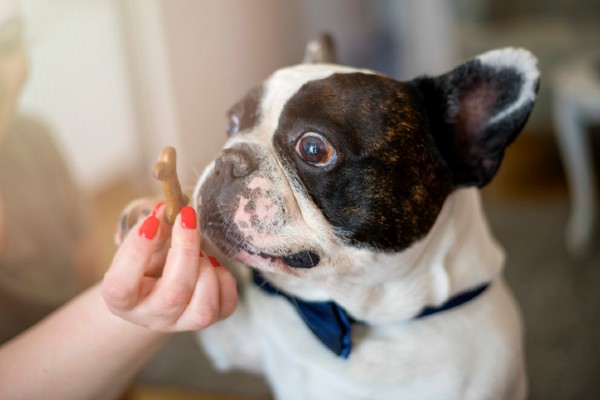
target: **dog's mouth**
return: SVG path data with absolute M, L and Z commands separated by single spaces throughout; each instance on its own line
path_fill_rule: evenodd
M 242 244 L 242 250 L 249 254 L 251 256 L 257 256 L 274 264 L 276 264 L 280 261 L 293 268 L 311 268 L 316 267 L 320 260 L 320 256 L 313 251 L 305 250 L 289 254 L 289 255 L 278 256 L 266 253 L 247 243 Z
M 281 238 L 280 233 L 286 222 L 286 211 L 279 193 L 272 188 L 272 182 L 260 176 L 249 176 L 244 179 L 227 173 L 227 166 L 222 160 L 218 169 L 215 164 L 214 171 L 203 182 L 197 193 L 196 203 L 201 225 L 201 233 L 227 256 L 235 258 L 251 267 L 268 271 L 283 271 L 291 273 L 301 269 L 309 269 L 318 265 L 321 260 L 319 252 L 315 250 L 315 246 L 292 239 L 288 241 Z
M 249 243 L 245 239 L 234 227 L 227 227 L 223 224 L 217 221 L 209 221 L 203 223 L 202 230 L 204 235 L 216 246 L 227 255 L 237 259 L 245 264 L 258 269 L 272 270 L 273 268 L 278 269 L 307 269 L 315 267 L 320 263 L 320 257 L 314 250 L 304 250 L 283 254 L 276 254 L 265 251 Z

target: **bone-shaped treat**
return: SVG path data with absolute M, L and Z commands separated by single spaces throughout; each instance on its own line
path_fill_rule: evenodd
M 165 220 L 168 224 L 172 225 L 181 208 L 187 205 L 189 201 L 188 196 L 183 193 L 177 176 L 176 165 L 176 150 L 172 147 L 165 147 L 161 153 L 158 161 L 154 164 L 153 171 L 154 178 L 160 181 L 165 198 Z

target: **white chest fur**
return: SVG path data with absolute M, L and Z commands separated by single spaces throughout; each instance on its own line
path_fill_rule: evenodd
M 255 287 L 247 287 L 244 319 L 238 315 L 207 330 L 203 339 L 204 346 L 222 368 L 226 369 L 237 366 L 247 366 L 249 361 L 264 372 L 278 399 L 420 399 L 519 399 L 525 396 L 525 375 L 522 354 L 522 335 L 518 311 L 502 280 L 497 280 L 484 295 L 463 307 L 427 318 L 377 326 L 354 325 L 352 335 L 354 346 L 350 356 L 347 360 L 337 357 L 312 336 L 294 307 L 284 298 L 267 294 Z
M 380 297 L 363 308 L 364 312 L 359 318 L 368 321 L 365 325 L 353 324 L 353 351 L 347 360 L 337 357 L 314 337 L 293 305 L 283 297 L 270 295 L 254 286 L 245 269 L 240 278 L 245 284 L 244 300 L 233 316 L 200 334 L 204 346 L 220 369 L 239 367 L 265 373 L 278 399 L 453 399 L 523 399 L 526 391 L 520 315 L 513 300 L 500 275 L 503 258 L 502 253 L 489 233 L 479 210 L 479 200 L 475 191 L 460 191 L 450 203 L 452 219 L 444 220 L 444 214 L 429 236 L 416 246 L 423 252 L 415 260 L 428 266 L 419 265 L 430 284 L 417 305 L 405 298 L 404 293 L 397 293 L 398 304 L 385 304 L 385 298 L 394 299 L 393 295 Z M 403 302 L 416 309 L 446 300 L 451 296 L 482 281 L 492 281 L 490 288 L 478 298 L 458 308 L 421 319 L 410 319 L 399 306 Z M 385 290 L 398 291 L 411 286 L 410 281 L 387 285 Z M 382 318 L 377 308 L 385 310 L 386 318 Z M 335 299 L 352 313 L 352 308 Z M 422 281 L 418 273 L 412 278 Z M 397 307 L 398 318 L 392 317 Z

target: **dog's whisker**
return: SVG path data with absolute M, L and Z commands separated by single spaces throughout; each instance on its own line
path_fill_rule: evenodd
M 184 157 L 182 161 L 184 165 L 187 170 L 191 171 L 192 174 L 195 182 L 197 182 L 201 174 L 193 162 L 186 157 Z

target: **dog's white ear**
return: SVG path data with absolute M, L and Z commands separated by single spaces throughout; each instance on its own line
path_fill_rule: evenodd
M 525 124 L 535 102 L 539 84 L 539 74 L 536 57 L 524 49 L 506 48 L 485 53 L 442 76 L 417 78 L 412 83 L 419 93 L 425 107 L 432 134 L 439 150 L 453 172 L 455 186 L 484 186 L 493 178 L 503 157 L 505 148 L 514 140 Z
M 333 38 L 328 34 L 325 33 L 308 42 L 305 52 L 303 63 L 307 64 L 322 63 L 337 63 L 336 47 Z

